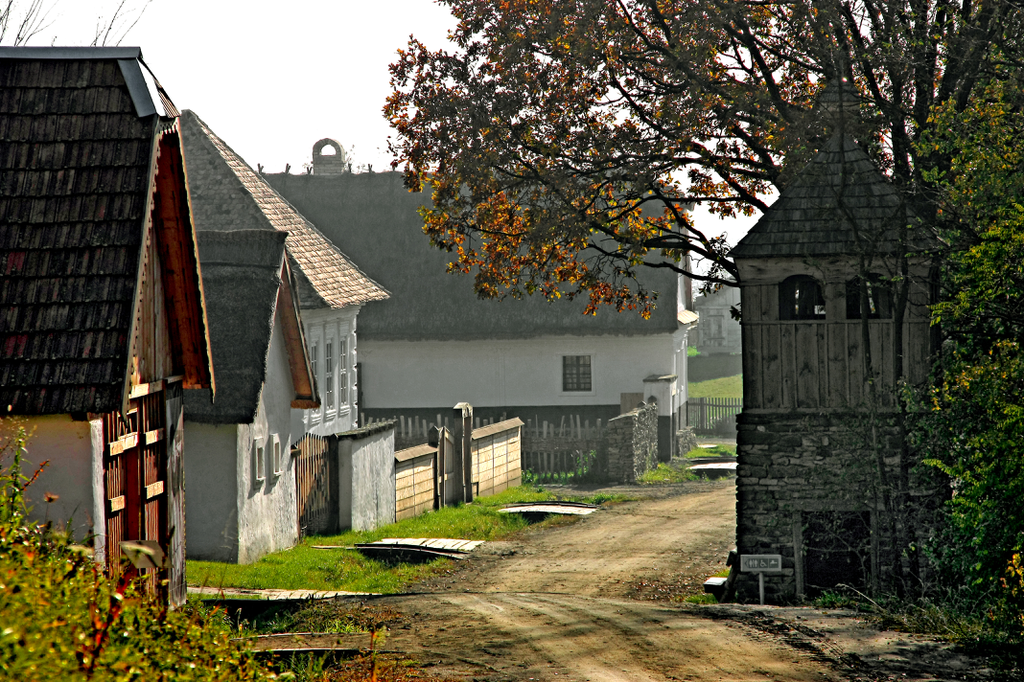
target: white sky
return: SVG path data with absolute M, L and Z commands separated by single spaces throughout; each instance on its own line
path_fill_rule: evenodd
M 267 172 L 282 172 L 289 163 L 293 173 L 301 173 L 315 142 L 326 137 L 338 140 L 358 165 L 372 164 L 374 171 L 390 169 L 386 141 L 391 131 L 381 112 L 390 89 L 388 67 L 411 33 L 432 49 L 442 46 L 455 21 L 446 8 L 427 0 L 389 0 L 385 3 L 350 0 L 152 0 L 121 44 L 141 47 L 146 61 L 179 109 L 191 109 L 254 168 L 261 163 Z M 45 0 L 50 7 L 49 26 L 30 41 L 29 45 L 87 45 L 92 42 L 100 16 L 105 26 L 121 0 Z M 711 233 L 729 232 L 730 242 L 734 244 L 756 219 L 721 221 L 697 209 L 698 226 Z M 124 0 L 134 18 L 146 0 Z

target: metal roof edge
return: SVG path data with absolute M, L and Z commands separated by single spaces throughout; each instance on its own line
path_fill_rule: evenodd
M 141 47 L 85 47 L 81 46 L 67 47 L 21 46 L 0 46 L 0 59 L 23 59 L 30 60 L 50 59 L 54 60 L 61 59 L 141 59 Z

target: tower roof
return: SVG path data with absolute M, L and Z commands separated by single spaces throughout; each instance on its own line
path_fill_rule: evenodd
M 733 258 L 751 258 L 847 255 L 865 253 L 923 252 L 937 248 L 938 242 L 905 205 L 899 192 L 879 170 L 863 150 L 848 136 L 837 133 L 797 175 L 755 225 L 730 253 Z

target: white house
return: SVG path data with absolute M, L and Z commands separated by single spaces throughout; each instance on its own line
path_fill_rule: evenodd
M 399 173 L 309 175 L 268 174 L 267 180 L 394 295 L 389 301 L 367 308 L 360 317 L 359 385 L 361 391 L 360 412 L 372 418 L 409 417 L 431 422 L 461 401 L 472 403 L 476 415 L 485 419 L 515 416 L 560 424 L 563 419 L 607 420 L 654 392 L 660 393 L 663 416 L 668 417 L 685 402 L 687 330 L 698 318 L 688 307 L 689 281 L 666 269 L 640 272 L 644 284 L 659 293 L 657 309 L 647 321 L 634 312 L 617 314 L 611 307 L 584 317 L 582 301 L 549 303 L 539 297 L 499 302 L 476 298 L 471 277 L 446 274 L 449 255 L 429 246 L 417 209 L 429 201 L 429 195 L 408 193 Z
M 292 408 L 316 408 L 315 382 L 306 352 L 293 278 L 285 254 L 286 233 L 263 230 L 228 231 L 206 231 L 199 234 L 199 253 L 210 328 L 211 348 L 220 381 L 215 401 L 208 390 L 185 390 L 185 420 L 192 436 L 186 445 L 186 545 L 188 558 L 248 563 L 268 553 L 293 546 L 298 538 L 296 479 L 289 448 L 299 434 L 292 434 Z M 197 208 L 197 221 L 204 210 Z
M 358 406 L 356 323 L 360 308 L 368 302 L 387 300 L 388 293 L 364 274 L 308 220 L 274 190 L 192 111 L 182 113 L 183 138 L 198 232 L 261 229 L 287 233 L 286 250 L 295 276 L 311 368 L 317 382 L 321 403 L 319 408 L 294 411 L 292 432 L 295 440 L 304 433 L 325 435 L 347 431 L 356 425 Z

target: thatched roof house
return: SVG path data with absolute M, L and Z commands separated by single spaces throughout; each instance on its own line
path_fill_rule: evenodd
M 285 248 L 297 283 L 297 293 L 304 320 L 309 357 L 325 400 L 320 408 L 308 411 L 303 417 L 306 429 L 324 434 L 347 430 L 355 424 L 357 391 L 354 381 L 356 318 L 363 305 L 388 300 L 388 292 L 360 270 L 350 259 L 252 169 L 192 111 L 185 111 L 182 116 L 183 141 L 197 229 L 201 241 L 206 233 L 242 230 L 260 230 L 286 234 Z

